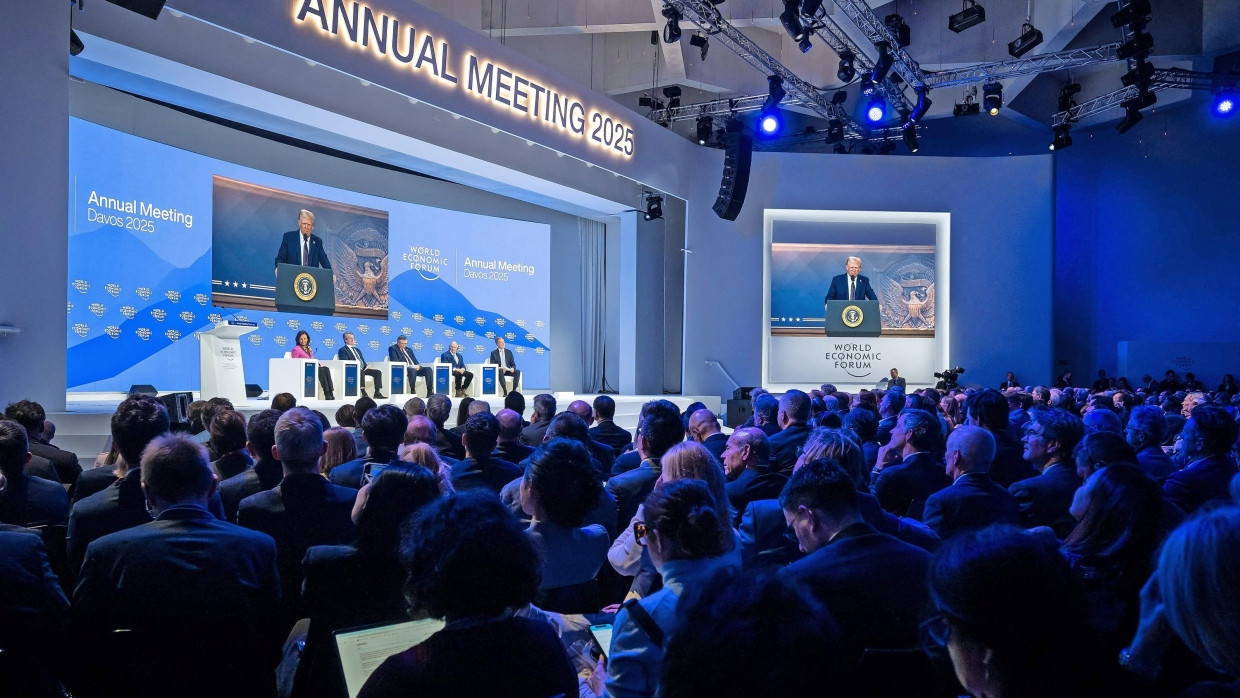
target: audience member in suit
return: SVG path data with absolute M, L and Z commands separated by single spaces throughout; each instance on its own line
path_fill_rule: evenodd
M 489 490 L 498 495 L 505 485 L 522 475 L 521 470 L 516 464 L 493 457 L 499 433 L 499 421 L 488 412 L 480 412 L 467 419 L 465 435 L 461 438 L 466 457 L 452 467 L 452 484 L 457 491 L 480 488 Z
M 30 454 L 48 460 L 54 469 L 57 481 L 67 485 L 72 485 L 83 471 L 76 454 L 52 446 L 43 439 L 43 430 L 47 415 L 39 403 L 28 400 L 21 400 L 6 406 L 5 417 L 18 423 L 26 430 Z
M 512 379 L 512 391 L 516 392 L 520 389 L 521 371 L 517 369 L 513 352 L 505 347 L 505 342 L 502 337 L 496 336 L 495 341 L 496 347 L 489 356 L 488 363 L 499 367 L 497 381 L 503 395 L 507 396 L 509 392 L 506 379 Z M 521 413 L 524 409 L 515 411 Z
M 768 393 L 764 392 L 754 399 L 752 423 L 747 425 L 760 429 L 768 438 L 772 437 L 781 430 L 778 421 L 779 401 Z
M 63 675 L 70 658 L 66 651 L 68 602 L 52 569 L 44 543 L 38 533 L 19 526 L 0 524 L 0 589 L 5 590 L 0 596 L 0 649 L 8 658 L 6 664 L 13 668 L 2 672 L 5 682 L 3 690 L 7 696 L 58 697 L 64 695 L 57 675 Z M 0 494 L 5 490 L 4 474 L 0 471 Z
M 516 696 L 578 696 L 578 678 L 555 629 L 547 621 L 514 616 L 511 609 L 526 607 L 537 595 L 541 565 L 535 546 L 522 525 L 488 493 L 464 492 L 433 502 L 414 518 L 404 543 L 409 581 L 406 588 L 412 616 L 447 619 L 448 625 L 417 645 L 386 659 L 371 675 L 359 693 L 360 698 L 383 698 L 414 695 L 433 696 L 480 696 L 498 693 Z
M 1008 422 L 1008 431 L 1014 440 L 1019 441 L 1023 435 L 1023 427 L 1030 419 L 1028 410 L 1033 406 L 1033 397 L 1029 393 L 1019 392 L 1009 392 L 1006 397 L 1008 404 L 1009 417 Z
M 445 395 L 434 395 L 427 399 L 427 405 L 426 416 L 436 425 L 437 433 L 435 448 L 442 455 L 458 461 L 466 457 L 459 437 L 454 437 L 445 424 L 450 415 L 452 409 L 451 400 Z
M 1100 432 L 1108 432 L 1122 436 L 1124 428 L 1123 423 L 1120 418 L 1112 409 L 1110 399 L 1100 395 L 1094 399 L 1100 402 L 1105 402 L 1106 407 L 1087 407 L 1082 422 L 1085 434 Z
M 663 588 L 648 596 L 628 602 L 617 614 L 606 669 L 606 695 L 621 698 L 658 695 L 664 648 L 663 638 L 674 635 L 681 623 L 677 608 L 680 599 L 692 594 L 718 573 L 739 568 L 735 537 L 727 522 L 729 517 L 705 483 L 691 479 L 663 482 L 650 494 L 645 506 L 645 524 L 638 537 L 645 541 L 645 547 L 654 566 L 663 579 Z
M 1051 542 L 1013 527 L 996 526 L 963 534 L 947 541 L 930 564 L 928 580 L 931 613 L 923 625 L 924 643 L 933 656 L 951 660 L 961 685 L 972 696 L 1053 696 L 1072 698 L 1107 695 L 1141 695 L 1119 681 L 1115 659 L 1096 647 L 1087 624 L 1083 600 L 1061 555 Z
M 27 431 L 16 421 L 0 419 L 0 473 L 5 478 L 6 486 L 0 493 L 0 523 L 22 526 L 64 525 L 68 522 L 69 502 L 65 490 L 58 482 L 27 476 L 22 469 L 31 456 L 28 450 Z
M 1137 463 L 1135 452 L 1120 433 L 1105 431 L 1100 432 L 1086 433 L 1074 450 L 1073 459 L 1077 474 L 1083 482 L 1096 471 L 1114 463 Z
M 610 470 L 610 476 L 614 476 L 631 471 L 640 466 L 642 462 L 642 458 L 639 452 L 634 448 L 630 448 L 615 459 Z
M 906 409 L 901 412 L 888 444 L 881 448 L 871 478 L 870 489 L 884 509 L 897 515 L 921 520 L 926 498 L 953 483 L 947 475 L 939 452 L 942 442 L 941 425 L 936 415 L 919 409 Z
M 878 418 L 875 412 L 868 408 L 857 408 L 849 411 L 842 419 L 842 426 L 852 432 L 856 437 L 861 446 L 867 472 L 874 467 L 877 461 L 877 456 L 880 446 L 877 439 Z
M 1228 499 L 1230 481 L 1237 473 L 1237 465 L 1231 450 L 1237 439 L 1237 423 L 1223 407 L 1202 404 L 1194 407 L 1181 432 L 1181 447 L 1187 466 L 1169 475 L 1162 485 L 1166 497 L 1190 515 L 1207 502 Z
M 407 365 L 407 391 L 413 394 L 416 390 L 416 377 L 422 377 L 426 390 L 426 397 L 430 397 L 433 393 L 433 375 L 432 368 L 428 365 L 421 365 L 413 351 L 407 345 L 407 337 L 401 334 L 394 343 L 388 347 L 388 357 L 391 362 L 403 363 Z
M 841 300 L 878 300 L 867 276 L 860 275 L 861 261 L 858 257 L 849 257 L 846 261 L 846 274 L 837 275 L 833 278 L 824 301 Z
M 577 415 L 582 421 L 585 431 L 582 437 L 582 441 L 590 453 L 592 458 L 597 461 L 603 468 L 602 472 L 607 474 L 614 463 L 615 453 L 611 447 L 595 440 L 590 436 L 589 431 L 594 418 L 592 406 L 584 401 L 579 400 L 571 402 L 566 411 Z
M 533 454 L 535 449 L 520 442 L 520 435 L 522 427 L 522 420 L 518 413 L 510 409 L 503 409 L 495 415 L 500 428 L 494 456 L 502 460 L 519 464 L 523 462 Z
M 382 372 L 378 369 L 369 368 L 363 354 L 357 345 L 352 332 L 345 332 L 342 337 L 344 343 L 338 351 L 337 360 L 349 360 L 358 362 L 362 373 L 359 377 L 362 397 L 368 396 L 365 387 L 365 377 L 369 376 L 373 381 L 376 394 L 374 399 L 381 400 L 386 399 L 383 393 L 383 379 Z
M 524 413 L 526 409 L 526 401 L 524 395 L 515 389 L 504 395 L 504 408 L 514 410 L 522 419 L 522 426 L 528 426 L 529 422 L 524 419 Z
M 458 461 L 441 453 L 436 450 L 438 445 L 440 432 L 432 421 L 423 414 L 409 418 L 405 433 L 400 446 L 397 451 L 402 458 L 405 451 L 417 444 L 426 444 L 435 454 L 436 462 L 441 463 L 448 467 L 455 465 Z
M 31 458 L 26 464 L 23 470 L 27 476 L 38 478 L 54 482 L 59 482 L 59 478 L 53 465 L 50 461 L 45 458 L 38 456 L 32 454 Z
M 447 436 L 454 439 L 459 440 L 463 433 L 464 424 L 467 420 L 469 415 L 477 411 L 489 411 L 489 407 L 488 403 L 469 397 L 463 397 L 457 405 L 456 414 L 456 425 L 452 428 L 448 430 Z M 477 404 L 479 408 L 472 407 Z
M 141 489 L 139 464 L 143 450 L 156 437 L 168 431 L 169 417 L 165 406 L 153 396 L 134 395 L 121 402 L 111 419 L 111 435 L 120 452 L 116 470 L 120 478 L 102 490 L 80 500 L 72 505 L 69 520 L 67 538 L 67 551 L 71 570 L 79 569 L 89 543 L 104 535 L 149 522 L 151 518 Z
M 321 424 L 312 412 L 299 406 L 282 414 L 276 424 L 274 456 L 282 463 L 284 478 L 275 488 L 249 496 L 239 504 L 237 521 L 240 525 L 269 535 L 275 539 L 288 623 L 299 619 L 301 562 L 311 546 L 346 544 L 353 540 L 354 530 L 351 514 L 356 497 L 356 490 L 332 484 L 318 473 L 318 460 L 324 449 Z
M 586 516 L 595 506 L 602 488 L 591 466 L 591 457 L 579 442 L 565 438 L 556 438 L 544 444 L 530 460 L 520 486 L 520 498 L 523 511 L 531 517 L 529 532 L 542 553 L 543 569 L 540 590 L 544 592 L 584 584 L 593 580 L 606 560 L 610 539 L 605 528 L 597 524 L 583 526 Z M 547 610 L 566 612 L 576 612 L 582 609 L 552 608 Z
M 599 395 L 593 402 L 593 418 L 597 425 L 589 428 L 588 432 L 591 438 L 612 448 L 615 456 L 619 457 L 625 447 L 632 443 L 633 438 L 631 433 L 615 424 L 614 420 L 615 410 L 615 404 L 614 399 L 607 395 Z
M 1012 388 L 1021 388 L 1020 382 L 1016 378 L 1013 372 L 1008 371 L 1004 380 L 999 386 L 999 390 L 1003 391 Z
M 270 409 L 251 416 L 247 425 L 247 449 L 255 461 L 254 466 L 233 477 L 221 482 L 219 486 L 219 496 L 222 502 L 226 520 L 235 523 L 237 518 L 237 511 L 241 501 L 254 494 L 272 489 L 279 484 L 283 477 L 283 466 L 274 455 L 275 435 L 275 427 L 282 412 L 274 409 Z
M 733 510 L 733 523 L 737 525 L 750 501 L 777 498 L 788 480 L 786 475 L 771 471 L 769 440 L 759 428 L 738 428 L 727 438 L 726 447 L 722 453 L 722 462 L 725 474 L 729 480 L 725 486 L 725 493 Z
M 369 471 L 368 466 L 373 463 L 388 465 L 399 459 L 397 453 L 408 426 L 408 421 L 402 409 L 394 405 L 385 404 L 368 411 L 362 422 L 362 429 L 366 439 L 370 445 L 369 454 L 340 465 L 331 470 L 329 478 L 333 484 L 357 489 L 363 485 L 363 475 Z
M 967 397 L 964 405 L 967 424 L 985 429 L 990 432 L 995 441 L 995 455 L 989 471 L 990 478 L 1007 489 L 1014 482 L 1036 476 L 1038 472 L 1023 456 L 1023 448 L 1019 440 L 1013 436 L 1010 424 L 1010 400 L 997 391 L 986 389 Z
M 887 388 L 899 388 L 903 390 L 907 390 L 907 382 L 905 378 L 901 376 L 899 376 L 898 369 L 894 368 L 890 369 L 890 376 L 887 382 Z
M 186 435 L 166 435 L 153 440 L 140 459 L 142 492 L 155 520 L 95 539 L 88 547 L 73 598 L 73 626 L 85 648 L 84 660 L 98 660 L 79 691 L 130 696 L 182 695 L 191 696 L 268 696 L 274 687 L 273 668 L 279 658 L 280 629 L 276 623 L 280 594 L 275 542 L 269 537 L 216 519 L 206 507 L 218 480 L 211 470 L 205 450 Z
M 1177 469 L 1173 461 L 1163 450 L 1161 445 L 1166 427 L 1166 419 L 1161 409 L 1151 405 L 1139 405 L 1131 411 L 1125 434 L 1127 441 L 1136 451 L 1137 463 L 1145 473 L 1161 484 Z
M 541 443 L 551 419 L 555 416 L 557 407 L 555 399 L 551 394 L 537 394 L 534 399 L 534 411 L 532 415 L 530 425 L 523 429 L 521 433 L 521 442 L 530 447 L 537 448 Z
M 778 500 L 785 520 L 806 556 L 781 571 L 785 578 L 804 584 L 833 615 L 842 633 L 851 659 L 858 659 L 863 649 L 901 649 L 918 647 L 918 627 L 925 594 L 924 580 L 931 556 L 926 551 L 884 534 L 863 521 L 857 506 L 857 488 L 851 476 L 837 462 L 820 460 L 805 465 L 794 474 Z
M 638 507 L 651 492 L 662 471 L 660 460 L 667 450 L 681 441 L 684 433 L 678 412 L 675 406 L 667 400 L 655 400 L 645 406 L 645 415 L 639 426 L 635 445 L 642 462 L 637 468 L 611 477 L 605 485 L 617 502 L 618 522 L 629 522 L 636 513 Z
M 441 355 L 440 362 L 452 365 L 451 371 L 454 381 L 455 397 L 464 397 L 475 375 L 467 369 L 464 361 L 459 352 L 459 344 L 454 341 L 449 344 L 448 350 Z
M 302 602 L 310 622 L 304 650 L 295 674 L 292 694 L 297 698 L 319 696 L 335 698 L 346 694 L 332 633 L 337 630 L 407 620 L 407 606 L 403 591 L 407 571 L 400 559 L 400 537 L 402 528 L 412 515 L 440 496 L 436 475 L 424 467 L 388 468 L 360 490 L 353 512 L 357 536 L 353 544 L 315 546 L 308 549 L 302 565 L 305 579 L 301 589 Z
M 810 397 L 800 390 L 793 389 L 786 392 L 779 400 L 778 422 L 781 431 L 769 438 L 771 450 L 771 463 L 774 471 L 789 474 L 798 456 L 798 450 L 809 436 L 810 430 L 807 425 L 810 415 Z
M 352 431 L 354 436 L 357 453 L 365 456 L 369 447 L 362 432 L 360 425 L 367 412 L 377 406 L 376 401 L 370 397 L 364 396 L 355 400 L 352 418 Z M 420 398 L 414 397 L 409 400 L 416 400 L 422 405 L 424 413 L 425 402 Z M 409 413 L 409 401 L 405 406 L 405 413 Z
M 728 436 L 722 433 L 717 417 L 710 410 L 704 409 L 696 410 L 690 417 L 688 430 L 689 438 L 701 444 L 722 464 L 722 455 L 728 443 Z
M 201 411 L 200 416 L 204 427 L 203 431 L 193 436 L 194 440 L 207 446 L 209 457 L 216 458 L 218 454 L 213 453 L 210 447 L 210 424 L 216 414 L 225 411 L 231 411 L 235 408 L 229 399 L 218 397 L 208 398 Z M 273 408 L 277 400 L 273 399 Z M 290 399 L 293 397 L 287 394 Z
M 247 439 L 247 427 L 245 419 L 239 412 L 229 410 L 218 413 L 211 421 L 211 450 L 219 455 L 211 464 L 213 470 L 220 480 L 226 480 L 239 474 L 253 466 L 254 460 L 246 449 Z
M 880 417 L 877 428 L 877 440 L 880 446 L 886 445 L 890 438 L 891 431 L 895 427 L 899 414 L 904 410 L 907 399 L 903 390 L 886 390 L 878 407 Z
M 1021 512 L 1021 525 L 1025 527 L 1048 526 L 1063 540 L 1076 524 L 1069 511 L 1073 495 L 1082 483 L 1071 456 L 1077 444 L 1083 437 L 1083 427 L 1079 418 L 1065 410 L 1054 408 L 1039 408 L 1031 411 L 1030 421 L 1025 425 L 1024 458 L 1041 471 L 1041 475 L 1016 482 L 1008 488 L 1016 498 Z
M 994 457 L 995 443 L 992 433 L 980 427 L 964 425 L 953 430 L 947 441 L 946 466 L 948 475 L 954 479 L 952 485 L 932 494 L 926 501 L 923 521 L 944 540 L 963 532 L 982 528 L 994 524 L 1020 525 L 1020 513 L 1015 498 L 1006 488 L 992 480 L 988 472 Z

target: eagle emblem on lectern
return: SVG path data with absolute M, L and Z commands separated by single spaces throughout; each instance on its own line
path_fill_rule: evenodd
M 335 258 L 341 262 L 337 280 L 337 302 L 342 305 L 372 308 L 386 308 L 388 301 L 388 239 L 386 230 L 379 231 L 369 222 L 363 222 L 342 231 L 335 239 Z

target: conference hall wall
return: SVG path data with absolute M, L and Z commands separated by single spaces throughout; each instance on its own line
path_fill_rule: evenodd
M 75 118 L 70 123 L 70 224 L 66 386 L 69 391 L 121 391 L 136 383 L 151 383 L 161 390 L 198 389 L 198 347 L 193 335 L 221 319 L 244 319 L 260 325 L 242 341 L 247 382 L 267 385 L 267 359 L 291 350 L 298 330 L 309 331 L 319 356 L 334 356 L 344 331 L 352 332 L 369 360 L 382 359 L 398 334 L 406 334 L 419 359 L 429 362 L 457 340 L 467 362 L 484 362 L 498 334 L 517 354 L 525 385 L 540 387 L 579 383 L 580 368 L 571 360 L 559 376 L 552 375 L 551 348 L 557 341 L 555 316 L 566 318 L 569 356 L 575 355 L 579 308 L 552 307 L 552 290 L 578 286 L 576 218 L 438 181 L 401 174 L 304 151 L 155 107 L 163 116 L 183 122 L 173 145 L 192 146 L 210 142 L 210 157 Z M 336 274 L 337 310 L 330 316 L 278 312 L 271 304 L 274 260 L 283 232 L 294 229 L 299 208 L 318 211 L 315 234 L 322 237 Z M 149 106 L 121 98 L 120 105 L 143 112 Z M 357 192 L 361 191 L 423 201 L 433 206 Z M 98 116 L 112 112 L 94 105 Z M 213 137 L 196 140 L 196 131 Z M 257 168 L 226 161 L 246 161 Z

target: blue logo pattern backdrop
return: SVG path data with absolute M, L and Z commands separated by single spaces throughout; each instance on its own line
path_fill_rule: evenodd
M 290 351 L 297 331 L 307 330 L 320 358 L 334 358 L 343 332 L 352 331 L 368 361 L 382 360 L 398 335 L 404 334 L 420 360 L 430 364 L 456 340 L 467 363 L 485 362 L 498 335 L 504 337 L 523 373 L 523 386 L 549 387 L 549 226 L 429 207 L 346 191 L 231 164 L 76 119 L 70 119 L 69 299 L 67 309 L 67 391 L 125 391 L 134 383 L 151 383 L 162 391 L 199 389 L 199 347 L 194 335 L 222 319 L 246 319 L 260 327 L 242 338 L 246 382 L 267 386 L 268 359 Z M 387 318 L 344 318 L 212 307 L 212 178 L 216 175 L 389 212 L 389 302 Z M 270 231 L 273 258 L 283 229 Z

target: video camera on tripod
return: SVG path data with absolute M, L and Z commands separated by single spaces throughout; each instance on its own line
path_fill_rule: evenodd
M 941 378 L 935 387 L 938 390 L 950 390 L 958 387 L 958 377 L 965 372 L 964 367 L 948 368 L 942 372 L 937 372 L 932 375 L 937 378 Z

